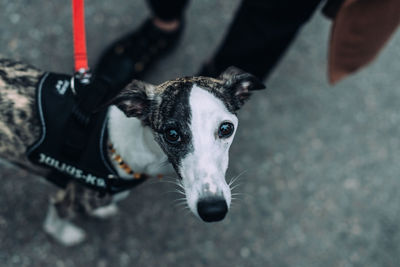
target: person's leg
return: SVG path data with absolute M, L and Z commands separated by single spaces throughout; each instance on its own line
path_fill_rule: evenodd
M 188 0 L 176 0 L 172 1 L 158 0 L 149 0 L 147 1 L 153 12 L 153 17 L 148 19 L 136 30 L 130 33 L 113 43 L 102 55 L 95 68 L 95 76 L 100 76 L 108 80 L 114 88 L 118 89 L 122 88 L 134 79 L 141 79 L 149 67 L 149 66 L 175 47 L 183 30 L 183 14 Z
M 228 67 L 232 65 L 240 68 L 261 78 L 265 78 L 272 70 L 294 38 L 301 27 L 311 16 L 321 0 L 309 0 L 305 1 L 291 0 L 244 0 L 241 4 L 230 27 L 227 35 L 214 56 L 203 68 L 199 74 L 203 76 L 217 76 Z

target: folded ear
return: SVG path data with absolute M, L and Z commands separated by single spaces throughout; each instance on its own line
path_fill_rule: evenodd
M 120 110 L 124 112 L 127 117 L 136 117 L 142 120 L 145 120 L 149 114 L 150 110 L 150 107 L 155 86 L 138 80 L 134 80 L 129 84 L 114 97 L 110 102 L 111 105 L 116 105 Z
M 226 92 L 230 94 L 234 101 L 234 106 L 237 111 L 245 102 L 249 97 L 251 95 L 251 91 L 265 89 L 265 85 L 256 77 L 253 75 L 235 67 L 230 67 L 222 73 L 218 78 L 225 82 L 224 85 Z

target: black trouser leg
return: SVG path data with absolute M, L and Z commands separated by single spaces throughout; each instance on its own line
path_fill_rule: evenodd
M 295 0 L 243 0 L 229 29 L 228 33 L 211 62 L 202 69 L 201 75 L 216 76 L 231 65 L 236 66 L 261 78 L 265 78 L 269 74 L 294 38 L 301 27 L 311 16 L 321 0 L 307 0 L 303 1 Z
M 184 10 L 186 6 L 189 1 L 187 0 L 147 0 L 147 2 L 156 17 L 162 20 L 167 21 L 178 19 L 182 17 Z

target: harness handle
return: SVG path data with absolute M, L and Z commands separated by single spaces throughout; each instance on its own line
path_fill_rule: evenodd
M 73 29 L 73 41 L 74 49 L 75 77 L 82 83 L 87 85 L 90 81 L 90 74 L 88 65 L 86 43 L 85 23 L 84 8 L 84 0 L 72 0 L 72 7 Z

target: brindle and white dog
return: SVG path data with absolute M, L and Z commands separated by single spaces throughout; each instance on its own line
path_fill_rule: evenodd
M 228 211 L 231 200 L 230 189 L 224 178 L 228 165 L 228 151 L 238 126 L 237 111 L 249 96 L 251 91 L 265 88 L 254 76 L 231 67 L 217 79 L 202 77 L 180 78 L 155 86 L 139 81 L 134 81 L 124 89 L 110 102 L 108 130 L 110 141 L 118 153 L 133 170 L 151 175 L 161 173 L 170 173 L 174 168 L 185 193 L 188 206 L 195 215 L 208 222 L 222 220 Z M 41 131 L 37 112 L 35 92 L 39 79 L 45 73 L 29 65 L 0 58 L 0 156 L 23 167 L 42 175 L 47 171 L 31 164 L 25 155 L 27 148 L 39 138 Z M 44 230 L 64 245 L 71 245 L 81 242 L 85 236 L 85 232 L 69 221 L 78 210 L 100 217 L 104 217 L 114 214 L 117 210 L 114 202 L 122 195 L 100 197 L 96 192 L 71 182 L 65 190 L 60 191 L 51 198 L 48 214 L 44 224 Z M 113 162 L 120 176 L 127 179 L 133 179 Z M 166 160 L 172 164 L 166 165 Z

